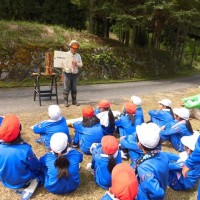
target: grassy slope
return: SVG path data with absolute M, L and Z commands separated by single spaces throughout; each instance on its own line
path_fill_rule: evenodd
M 6 49 L 8 52 L 17 47 L 22 47 L 26 48 L 27 46 L 35 48 L 46 48 L 52 50 L 61 48 L 63 49 L 67 49 L 67 45 L 71 39 L 76 39 L 80 42 L 81 46 L 80 51 L 84 51 L 89 49 L 105 47 L 105 46 L 118 47 L 124 47 L 118 41 L 110 39 L 99 38 L 84 31 L 80 32 L 74 30 L 66 29 L 60 26 L 49 26 L 36 23 L 23 22 L 9 21 L 0 21 L 0 49 L 3 49 L 5 54 Z M 6 82 L 0 81 L 0 87 L 12 87 L 29 86 L 33 86 L 33 80 L 30 78 L 24 80 L 16 82 Z M 123 82 L 123 80 L 87 80 L 78 83 L 80 84 L 84 84 L 112 82 Z M 181 71 L 179 75 L 190 75 L 195 73 L 199 71 L 199 69 L 195 70 L 191 70 L 185 71 L 187 70 Z M 125 81 L 132 81 L 145 80 L 150 78 L 145 78 L 140 79 L 136 78 Z M 2 52 L 0 50 L 0 57 Z
M 84 159 L 81 165 L 81 182 L 80 186 L 76 191 L 71 194 L 63 195 L 65 196 L 55 195 L 49 193 L 42 187 L 38 189 L 35 195 L 30 199 L 41 200 L 46 200 L 44 199 L 53 200 L 58 200 L 56 199 L 65 200 L 97 200 L 101 198 L 105 191 L 97 186 L 94 182 L 92 175 L 85 169 L 87 163 L 91 161 L 91 157 L 84 155 Z M 38 157 L 42 156 L 46 151 L 44 147 L 39 145 L 34 142 L 34 138 L 39 137 L 31 132 L 30 126 L 40 121 L 47 119 L 47 112 L 41 112 L 39 106 L 37 111 L 36 109 L 34 113 L 18 113 L 23 127 L 22 136 L 27 142 L 31 144 L 34 151 Z M 170 98 L 173 102 L 173 107 L 179 106 L 181 98 L 193 95 L 199 93 L 199 88 L 192 88 L 194 89 L 182 90 L 171 93 L 155 93 L 154 95 L 142 96 L 143 102 L 143 108 L 145 117 L 145 121 L 149 121 L 148 111 L 151 109 L 157 109 L 158 105 L 154 103 L 163 98 Z M 197 193 L 197 188 L 190 191 L 184 192 L 179 192 L 173 191 L 168 188 L 165 200 L 195 200 Z M 81 113 L 83 106 L 77 107 L 71 106 L 67 108 L 62 105 L 60 105 L 63 114 L 67 119 L 79 117 Z M 2 200 L 20 199 L 20 196 L 16 194 L 11 190 L 7 189 L 0 185 L 0 195 Z M 194 130 L 200 129 L 199 121 L 192 119 L 191 122 Z M 169 151 L 174 152 L 174 151 L 167 142 L 163 146 L 163 151 Z M 122 105 L 112 103 L 112 110 L 121 110 Z M 70 128 L 70 133 L 73 137 L 74 133 L 72 128 Z

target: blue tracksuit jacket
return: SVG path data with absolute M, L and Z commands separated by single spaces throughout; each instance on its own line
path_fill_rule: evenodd
M 63 177 L 59 179 L 57 178 L 58 170 L 55 166 L 54 163 L 57 158 L 57 157 L 53 152 L 49 152 L 40 158 L 41 166 L 42 164 L 45 175 L 45 180 L 44 187 L 50 192 L 56 194 L 63 194 L 68 193 L 73 191 L 78 187 L 80 182 L 79 163 L 81 163 L 83 159 L 83 157 L 82 153 L 78 152 L 77 150 L 71 149 L 69 148 L 67 153 L 63 155 L 68 159 L 70 164 L 68 169 L 69 173 L 69 177 L 65 178 L 66 177 Z
M 156 155 L 156 156 L 144 161 L 138 166 L 137 170 L 139 178 L 139 189 L 137 197 L 137 200 L 163 200 L 165 196 L 165 191 L 167 187 L 169 171 L 168 157 L 164 153 L 160 152 L 160 153 Z
M 120 142 L 122 149 L 128 149 L 130 158 L 131 160 L 131 165 L 133 168 L 136 161 L 137 161 L 139 157 L 140 157 L 144 154 L 143 152 L 138 146 L 136 138 L 136 134 L 131 134 L 133 135 L 129 135 L 125 137 L 125 138 L 120 141 Z
M 169 109 L 165 109 L 167 110 L 151 110 L 147 113 L 150 115 L 150 121 L 157 124 L 160 128 L 161 127 L 174 120 L 172 115 L 171 114 Z
M 175 150 L 179 152 L 185 151 L 184 150 L 184 146 L 181 142 L 181 138 L 184 136 L 189 136 L 193 133 L 189 132 L 188 128 L 187 128 L 185 123 L 179 124 L 176 123 L 180 123 L 176 120 L 175 120 L 172 122 L 167 124 L 165 130 L 163 130 L 160 132 L 160 136 L 163 142 L 167 140 L 170 141 L 170 142 Z M 176 124 L 177 124 L 177 126 L 173 126 Z
M 57 121 L 47 120 L 35 125 L 33 128 L 34 133 L 39 134 L 40 134 L 41 139 L 44 143 L 45 144 L 47 149 L 50 149 L 50 141 L 51 137 L 54 133 L 61 132 L 65 133 L 68 137 L 68 142 L 71 143 L 71 138 L 69 134 L 69 131 L 65 117 L 62 117 L 61 120 Z
M 177 162 L 180 157 L 177 155 L 173 153 L 169 153 L 165 152 L 168 157 L 170 161 L 169 166 L 169 178 L 168 183 L 169 187 L 173 189 L 174 190 L 187 190 L 193 188 L 199 179 L 200 177 L 200 165 L 197 165 L 187 173 L 187 178 L 183 177 L 182 172 L 182 168 L 185 163 L 186 162 L 182 162 L 178 163 Z
M 120 119 L 116 120 L 115 123 L 115 124 L 119 130 L 120 137 L 130 135 L 133 133 L 135 133 L 136 129 L 136 127 L 134 123 L 133 126 L 131 121 L 132 120 L 130 120 L 128 115 L 121 115 Z
M 40 182 L 41 185 L 45 179 L 41 170 L 41 166 L 38 160 L 32 150 L 31 146 L 27 143 L 23 142 L 19 144 L 12 144 L 0 142 L 0 180 L 5 187 L 12 189 L 18 189 L 23 187 L 32 179 L 37 178 Z
M 199 167 L 200 165 L 200 138 L 199 136 L 194 150 L 192 153 L 185 162 L 185 164 L 188 168 L 192 170 L 193 169 L 198 165 Z M 200 200 L 200 185 L 199 183 L 198 190 L 198 195 L 197 199 Z M 188 171 L 187 175 L 189 173 Z
M 103 153 L 101 144 L 98 144 L 96 148 L 93 148 L 92 153 L 92 165 L 94 169 L 94 178 L 96 183 L 101 187 L 105 189 L 108 189 L 111 185 L 111 175 L 109 171 L 108 170 L 108 165 L 109 159 L 108 155 L 107 155 Z M 118 151 L 115 158 L 116 164 L 122 163 L 122 160 L 120 151 Z
M 144 123 L 144 118 L 143 111 L 142 107 L 137 107 L 136 112 L 136 114 L 134 116 L 134 123 L 135 127 L 138 125 L 142 125 L 140 124 Z
M 78 144 L 78 143 L 80 144 L 80 148 L 82 152 L 86 154 L 90 154 L 90 148 L 93 143 L 100 143 L 103 136 L 103 130 L 99 122 L 98 124 L 97 124 L 91 127 L 86 127 L 82 126 L 82 122 L 78 121 L 73 124 L 73 126 L 75 130 L 74 143 Z

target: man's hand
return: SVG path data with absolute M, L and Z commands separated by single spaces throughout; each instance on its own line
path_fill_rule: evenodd
M 184 177 L 187 177 L 187 172 L 191 170 L 186 166 L 184 165 L 182 169 L 182 173 Z

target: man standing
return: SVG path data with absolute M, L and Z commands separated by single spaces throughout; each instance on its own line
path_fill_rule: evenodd
M 64 97 L 64 104 L 67 108 L 69 106 L 68 101 L 68 97 L 71 90 L 72 104 L 73 105 L 75 105 L 79 106 L 76 99 L 77 95 L 77 83 L 78 71 L 78 67 L 82 67 L 83 65 L 82 60 L 80 54 L 77 53 L 78 47 L 79 49 L 79 44 L 76 40 L 72 40 L 69 45 L 70 49 L 67 53 L 67 64 L 63 67 L 64 85 L 63 95 Z

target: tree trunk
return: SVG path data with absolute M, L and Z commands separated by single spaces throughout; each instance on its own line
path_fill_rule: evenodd
M 94 7 L 94 0 L 90 0 L 89 3 L 89 32 L 92 34 L 94 34 L 94 11 L 93 13 Z
M 190 68 L 191 70 L 192 66 L 194 59 L 196 48 L 196 41 L 195 39 L 193 47 L 192 56 L 190 64 Z

